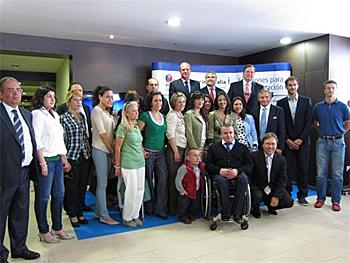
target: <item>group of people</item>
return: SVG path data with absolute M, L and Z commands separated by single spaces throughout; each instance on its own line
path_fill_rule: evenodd
M 222 220 L 229 220 L 231 216 L 235 222 L 242 223 L 242 211 L 248 184 L 250 184 L 252 200 L 252 217 L 261 218 L 260 202 L 264 201 L 269 213 L 276 215 L 278 209 L 291 207 L 293 203 L 291 196 L 293 179 L 297 182 L 299 203 L 307 206 L 308 182 L 308 163 L 310 151 L 310 136 L 312 121 L 317 128 L 319 136 L 316 149 L 317 163 L 317 200 L 314 206 L 321 209 L 325 202 L 329 163 L 331 159 L 332 209 L 339 212 L 342 186 L 345 149 L 344 135 L 350 128 L 350 114 L 347 106 L 335 98 L 337 83 L 330 79 L 323 84 L 325 100 L 312 107 L 311 99 L 298 94 L 299 84 L 297 78 L 290 76 L 285 82 L 288 95 L 277 102 L 277 107 L 271 103 L 272 93 L 254 81 L 255 68 L 250 63 L 243 68 L 243 80 L 231 84 L 227 93 L 216 87 L 217 76 L 215 72 L 208 72 L 205 77 L 207 85 L 200 90 L 199 82 L 190 79 L 191 68 L 189 63 L 183 61 L 180 65 L 181 78 L 172 82 L 169 89 L 169 100 L 165 99 L 159 88 L 158 80 L 152 78 L 147 81 L 147 94 L 142 100 L 134 91 L 127 94 L 123 108 L 119 114 L 113 113 L 113 90 L 101 85 L 94 90 L 94 107 L 91 112 L 82 102 L 83 88 L 80 83 L 73 83 L 69 88 L 65 103 L 56 108 L 55 90 L 49 87 L 39 87 L 33 98 L 33 109 L 31 113 L 19 106 L 22 92 L 19 81 L 11 77 L 5 77 L 0 80 L 0 143 L 1 147 L 0 200 L 1 205 L 0 216 L 0 262 L 6 262 L 9 252 L 3 243 L 7 218 L 13 258 L 35 259 L 41 255 L 28 249 L 26 245 L 29 207 L 29 177 L 34 178 L 35 196 L 35 210 L 40 240 L 47 243 L 55 243 L 73 238 L 62 229 L 62 207 L 67 213 L 74 228 L 88 223 L 83 212 L 88 208 L 85 204 L 85 195 L 92 163 L 96 170 L 95 218 L 104 224 L 115 225 L 120 223 L 109 215 L 106 200 L 106 190 L 110 173 L 118 178 L 118 193 L 123 225 L 130 227 L 143 226 L 143 219 L 139 214 L 143 203 L 145 215 L 156 215 L 165 221 L 170 215 L 178 215 L 181 222 L 189 224 L 196 219 L 203 175 L 207 173 L 219 190 L 222 209 Z M 233 183 L 237 187 L 232 207 L 229 198 L 229 188 Z M 47 208 L 50 199 L 52 230 L 47 221 Z

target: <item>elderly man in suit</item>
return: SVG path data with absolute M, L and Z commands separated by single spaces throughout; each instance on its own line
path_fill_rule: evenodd
M 215 86 L 217 81 L 217 76 L 215 72 L 211 71 L 208 71 L 205 76 L 206 84 L 207 86 L 199 90 L 205 95 L 209 95 L 210 99 L 211 99 L 212 105 L 211 111 L 215 109 L 214 108 L 215 99 L 218 93 L 223 91 L 223 90 Z
M 169 102 L 171 97 L 175 92 L 182 92 L 186 97 L 186 102 L 187 100 L 185 111 L 188 109 L 188 103 L 190 100 L 191 94 L 195 91 L 199 91 L 200 89 L 200 84 L 198 81 L 192 80 L 190 79 L 191 67 L 189 63 L 187 62 L 182 62 L 180 65 L 180 70 L 181 78 L 170 83 L 169 92 Z
M 258 132 L 259 145 L 261 145 L 262 138 L 264 137 L 267 132 L 272 132 L 276 134 L 279 142 L 276 150 L 280 155 L 284 149 L 285 145 L 286 132 L 285 123 L 284 113 L 283 109 L 277 106 L 271 104 L 272 95 L 270 91 L 262 89 L 258 94 L 258 98 L 260 105 L 259 107 L 254 109 L 252 113 L 255 122 L 256 128 L 257 134 Z
M 243 79 L 240 81 L 231 83 L 228 93 L 231 103 L 233 98 L 237 96 L 241 97 L 243 99 L 245 110 L 246 108 L 246 113 L 251 114 L 253 110 L 259 106 L 257 95 L 260 90 L 264 87 L 253 80 L 255 73 L 255 67 L 250 64 L 246 64 L 243 69 Z
M 287 174 L 286 161 L 284 157 L 276 152 L 278 137 L 273 133 L 268 133 L 263 137 L 262 144 L 262 149 L 252 153 L 252 157 L 254 165 L 254 168 L 251 174 L 251 184 L 252 206 L 252 210 L 251 214 L 256 218 L 260 218 L 261 216 L 259 205 L 262 200 L 268 208 L 268 212 L 273 215 L 277 215 L 277 210 L 279 209 L 288 208 L 293 206 L 293 201 L 285 188 L 287 183 Z
M 29 209 L 29 165 L 36 165 L 36 147 L 34 133 L 32 125 L 32 117 L 31 113 L 23 108 L 19 107 L 21 101 L 22 91 L 19 83 L 15 78 L 9 77 L 3 77 L 0 81 L 0 96 L 1 100 L 0 107 L 0 243 L 0 262 L 7 262 L 9 251 L 3 244 L 4 240 L 6 221 L 8 221 L 8 230 L 10 238 L 11 258 L 23 258 L 29 260 L 40 257 L 39 253 L 29 250 L 26 245 L 26 241 L 28 229 Z M 37 167 L 33 169 L 35 178 L 37 174 Z
M 308 170 L 310 146 L 310 137 L 312 118 L 312 105 L 310 97 L 305 97 L 298 94 L 299 84 L 297 78 L 293 76 L 286 78 L 285 85 L 288 92 L 288 96 L 280 100 L 276 103 L 284 110 L 286 129 L 286 145 L 284 153 L 287 161 L 287 169 L 288 177 L 287 190 L 291 195 L 292 189 L 292 180 L 295 175 L 298 189 L 297 195 L 299 204 L 305 206 L 308 204 L 306 199 L 308 192 Z

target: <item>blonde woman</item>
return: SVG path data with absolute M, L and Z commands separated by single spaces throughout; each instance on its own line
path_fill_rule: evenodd
M 129 101 L 123 106 L 121 123 L 118 127 L 116 134 L 115 157 L 115 172 L 116 176 L 122 176 L 126 189 L 125 189 L 123 213 L 122 212 L 123 224 L 128 227 L 133 227 L 142 226 L 143 222 L 139 218 L 139 213 L 142 203 L 144 193 L 145 175 L 145 165 L 144 152 L 142 144 L 143 139 L 139 127 L 138 129 L 137 121 L 139 114 L 137 101 Z

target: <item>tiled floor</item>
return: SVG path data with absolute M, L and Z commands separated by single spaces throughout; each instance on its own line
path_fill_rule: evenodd
M 206 220 L 198 220 L 191 225 L 186 225 L 179 223 L 137 231 L 83 240 L 72 240 L 50 245 L 39 242 L 37 236 L 37 230 L 33 213 L 31 213 L 29 234 L 27 243 L 29 248 L 41 253 L 41 258 L 35 262 L 120 262 L 238 262 L 350 262 L 350 195 L 342 198 L 342 211 L 338 213 L 331 211 L 329 199 L 322 209 L 313 209 L 314 197 L 309 198 L 310 205 L 304 208 L 296 203 L 293 208 L 279 212 L 279 216 L 273 216 L 263 212 L 261 219 L 250 218 L 250 228 L 243 232 L 238 225 L 228 224 L 220 225 L 216 231 L 210 231 Z M 64 222 L 65 228 L 70 234 L 74 233 L 65 215 Z M 9 262 L 24 262 L 24 260 L 13 260 L 10 257 Z M 8 237 L 6 236 L 5 243 L 8 248 Z

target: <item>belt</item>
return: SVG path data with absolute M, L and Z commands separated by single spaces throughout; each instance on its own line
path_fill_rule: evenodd
M 320 136 L 320 138 L 326 140 L 331 141 L 343 138 L 343 135 L 336 135 L 334 136 Z

